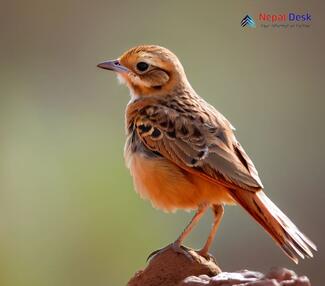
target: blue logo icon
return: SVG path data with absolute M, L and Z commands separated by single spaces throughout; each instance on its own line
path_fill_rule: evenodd
M 256 26 L 254 19 L 251 16 L 247 15 L 241 20 L 241 26 L 244 27 L 246 26 L 251 28 L 255 28 Z

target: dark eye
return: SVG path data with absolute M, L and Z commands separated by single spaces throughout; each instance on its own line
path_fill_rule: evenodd
M 136 66 L 138 70 L 142 72 L 146 71 L 149 67 L 149 65 L 145 62 L 138 62 Z

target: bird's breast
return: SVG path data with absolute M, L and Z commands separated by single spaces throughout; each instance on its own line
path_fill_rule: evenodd
M 199 205 L 204 203 L 213 204 L 218 204 L 223 203 L 230 204 L 234 203 L 226 188 L 222 186 L 208 181 L 200 177 L 182 169 L 167 159 L 152 152 L 135 140 L 131 135 L 128 139 L 125 149 L 125 155 L 126 163 L 132 176 L 135 189 L 142 198 L 150 200 L 153 206 L 168 212 L 172 212 L 178 209 L 183 209 L 187 210 L 196 209 Z

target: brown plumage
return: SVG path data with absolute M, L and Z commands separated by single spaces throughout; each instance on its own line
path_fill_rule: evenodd
M 99 67 L 117 72 L 119 77 L 130 89 L 131 99 L 126 110 L 126 122 L 127 140 L 125 148 L 125 159 L 133 178 L 135 187 L 140 196 L 150 200 L 155 207 L 168 211 L 179 209 L 196 209 L 197 211 L 193 219 L 174 244 L 178 248 L 209 206 L 213 208 L 215 216 L 215 222 L 208 239 L 200 253 L 206 256 L 223 214 L 223 204 L 239 204 L 267 231 L 289 257 L 297 263 L 299 257 L 313 257 L 311 250 L 317 247 L 275 206 L 263 191 L 263 186 L 253 163 L 235 137 L 232 126 L 226 118 L 213 107 L 196 94 L 187 79 L 183 68 L 177 57 L 167 49 L 157 46 L 144 45 L 130 49 L 117 60 L 101 63 Z

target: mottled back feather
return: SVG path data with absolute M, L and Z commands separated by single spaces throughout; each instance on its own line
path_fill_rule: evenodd
M 157 97 L 142 97 L 130 103 L 127 109 L 127 130 L 133 130 L 130 132 L 136 132 L 138 137 L 148 149 L 160 154 L 180 167 L 204 177 L 208 180 L 217 182 L 229 187 L 242 189 L 254 192 L 262 188 L 262 184 L 258 176 L 258 174 L 252 162 L 235 138 L 231 125 L 220 113 L 197 96 L 193 96 L 190 92 L 184 92 L 179 94 L 173 95 L 173 99 Z

